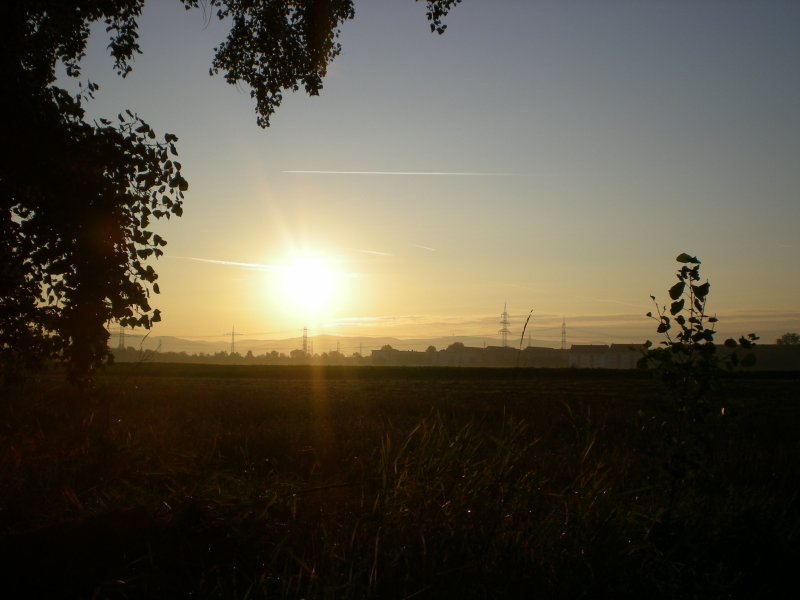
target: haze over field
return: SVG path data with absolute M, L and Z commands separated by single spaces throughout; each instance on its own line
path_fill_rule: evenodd
M 214 47 L 224 39 L 226 26 L 173 2 L 147 2 L 140 24 L 142 54 L 125 80 L 113 75 L 102 28 L 93 38 L 83 73 L 102 87 L 89 107 L 92 116 L 114 116 L 122 106 L 137 112 L 158 131 L 178 134 L 180 159 L 190 186 L 183 218 L 155 227 L 170 242 L 157 268 L 161 293 L 152 303 L 164 314 L 152 335 L 224 339 L 231 327 L 251 338 L 296 338 L 307 325 L 312 334 L 409 337 L 472 336 L 498 339 L 500 313 L 507 301 L 516 340 L 529 310 L 534 309 L 533 337 L 558 347 L 565 316 L 571 342 L 639 342 L 655 333 L 646 317 L 651 292 L 665 302 L 678 252 L 697 254 L 712 284 L 709 309 L 718 315 L 723 336 L 757 331 L 768 343 L 783 332 L 800 330 L 799 240 L 800 206 L 800 3 L 788 1 L 562 2 L 464 2 L 449 14 L 445 36 L 430 34 L 422 5 L 406 0 L 357 1 L 355 20 L 341 32 L 342 55 L 330 66 L 321 96 L 288 95 L 266 131 L 258 128 L 249 92 L 208 76 Z

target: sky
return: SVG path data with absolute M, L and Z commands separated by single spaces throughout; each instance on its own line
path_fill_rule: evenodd
M 719 317 L 720 334 L 736 336 L 755 331 L 768 343 L 784 332 L 800 330 L 800 25 L 800 2 L 739 0 L 465 1 L 451 11 L 443 37 L 430 33 L 423 4 L 407 0 L 356 0 L 356 17 L 341 30 L 342 54 L 330 65 L 320 97 L 288 93 L 268 129 L 258 128 L 250 91 L 209 76 L 214 47 L 226 38 L 226 24 L 167 0 L 149 0 L 140 21 L 141 54 L 126 80 L 114 75 L 102 27 L 92 37 L 82 76 L 101 85 L 88 115 L 112 116 L 129 107 L 161 133 L 175 133 L 188 190 L 183 217 L 153 226 L 169 243 L 156 266 L 161 294 L 151 303 L 163 313 L 152 334 L 220 338 L 232 328 L 251 338 L 295 337 L 307 326 L 311 335 L 486 336 L 500 340 L 500 315 L 507 304 L 514 338 L 532 309 L 531 336 L 540 345 L 560 346 L 562 318 L 571 343 L 639 342 L 659 338 L 644 313 L 652 309 L 651 293 L 666 304 L 681 251 L 698 256 L 711 286 L 708 310 Z

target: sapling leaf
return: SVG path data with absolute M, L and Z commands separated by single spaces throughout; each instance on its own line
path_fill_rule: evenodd
M 709 281 L 703 284 L 698 286 L 692 284 L 692 288 L 696 296 L 701 299 L 705 298 L 708 294 L 710 287 Z
M 669 291 L 669 294 L 672 300 L 677 300 L 683 293 L 685 288 L 685 284 L 682 280 L 671 287 Z
M 686 253 L 682 253 L 676 257 L 676 261 L 682 263 L 687 263 L 700 264 L 700 262 L 697 258 L 690 255 Z

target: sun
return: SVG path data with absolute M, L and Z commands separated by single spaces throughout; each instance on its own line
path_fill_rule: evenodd
M 320 318 L 330 314 L 341 301 L 343 277 L 336 267 L 334 261 L 316 255 L 306 254 L 294 257 L 281 264 L 278 270 L 278 287 L 285 310 L 306 318 Z

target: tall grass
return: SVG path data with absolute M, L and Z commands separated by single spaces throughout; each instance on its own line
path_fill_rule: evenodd
M 800 528 L 796 486 L 800 449 L 795 432 L 799 414 L 786 381 L 738 385 L 725 392 L 742 400 L 738 419 L 705 428 L 704 461 L 676 473 L 669 410 L 636 382 L 604 378 L 578 385 L 569 379 L 491 381 L 460 380 L 454 371 L 446 381 L 393 379 L 328 381 L 159 379 L 115 380 L 84 396 L 45 381 L 5 390 L 0 469 L 0 560 L 6 581 L 20 583 L 30 596 L 117 598 L 168 597 L 236 598 L 513 598 L 538 594 L 545 597 L 768 597 L 790 581 Z

